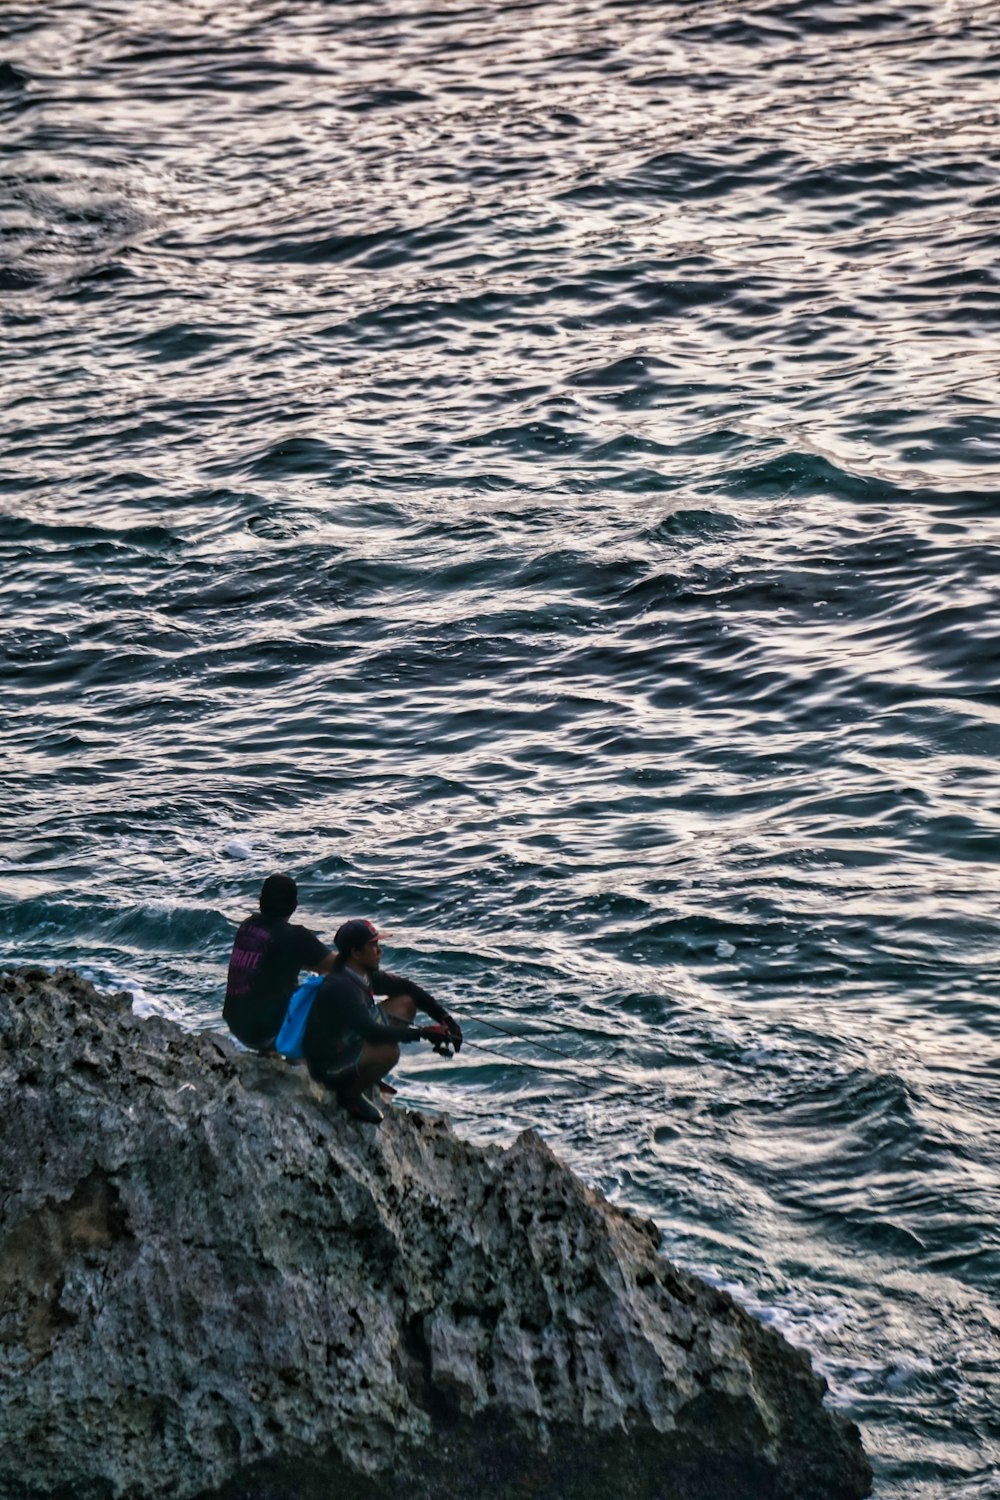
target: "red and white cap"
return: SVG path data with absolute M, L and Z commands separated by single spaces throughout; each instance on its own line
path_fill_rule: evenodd
M 334 944 L 338 952 L 345 957 L 357 949 L 365 947 L 370 941 L 389 937 L 388 933 L 380 932 L 372 922 L 366 919 L 354 918 L 343 923 L 334 936 Z

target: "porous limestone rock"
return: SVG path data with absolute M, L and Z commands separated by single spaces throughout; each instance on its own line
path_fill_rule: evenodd
M 823 1388 L 803 1355 L 744 1313 L 729 1297 L 675 1268 L 658 1253 L 656 1227 L 590 1191 L 529 1131 L 506 1151 L 463 1142 L 443 1120 L 395 1109 L 378 1132 L 349 1120 L 297 1068 L 238 1052 L 223 1038 L 132 1015 L 127 995 L 102 995 L 72 971 L 27 969 L 0 974 L 0 1500 L 245 1500 L 373 1500 L 389 1491 L 412 1500 L 546 1500 L 851 1500 L 869 1494 L 870 1472 L 856 1428 L 822 1405 Z

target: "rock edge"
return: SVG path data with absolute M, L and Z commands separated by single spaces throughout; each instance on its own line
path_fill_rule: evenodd
M 725 1294 L 678 1270 L 659 1254 L 656 1227 L 588 1190 L 531 1131 L 506 1151 L 463 1142 L 442 1119 L 395 1110 L 377 1132 L 348 1120 L 295 1068 L 237 1051 L 223 1038 L 132 1015 L 128 995 L 102 995 L 72 970 L 0 972 L 0 1104 L 3 1134 L 0 1250 L 0 1500 L 320 1500 L 374 1500 L 387 1486 L 416 1500 L 571 1497 L 584 1500 L 862 1500 L 872 1480 L 856 1427 L 821 1404 L 825 1388 L 801 1353 L 747 1315 Z

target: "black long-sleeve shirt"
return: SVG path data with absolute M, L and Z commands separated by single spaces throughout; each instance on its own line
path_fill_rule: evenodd
M 387 1017 L 383 1020 L 376 1012 L 375 995 L 390 997 L 403 993 L 409 994 L 419 1008 L 436 1021 L 441 1021 L 447 1012 L 426 990 L 413 981 L 381 970 L 376 971 L 368 980 L 345 966 L 331 971 L 317 993 L 305 1029 L 303 1051 L 311 1072 L 318 1077 L 341 1063 L 344 1044 L 356 1040 L 376 1044 L 412 1042 L 421 1038 L 419 1029 Z

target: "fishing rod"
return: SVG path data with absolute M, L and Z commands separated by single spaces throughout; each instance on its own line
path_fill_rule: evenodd
M 476 1022 L 515 1040 L 528 1040 L 535 1047 L 559 1059 L 563 1062 L 572 1064 L 580 1061 L 571 1055 L 544 1043 L 529 1034 L 519 1033 L 499 1024 L 475 1017 Z M 592 1072 L 619 1085 L 628 1085 L 628 1081 L 595 1065 L 588 1064 Z M 481 1050 L 488 1050 L 479 1043 Z M 544 1066 L 535 1063 L 534 1066 Z
M 592 1031 L 586 1032 L 578 1028 L 568 1028 L 565 1022 L 545 1016 L 531 1013 L 524 1020 L 533 1027 L 540 1027 L 551 1031 L 564 1032 L 569 1029 L 574 1031 L 574 1034 L 583 1035 L 594 1035 Z M 496 1024 L 484 1021 L 485 1026 Z
M 501 1112 L 495 1107 L 485 1107 L 471 1101 L 466 1094 L 457 1097 L 453 1095 L 449 1096 L 450 1101 L 443 1102 L 425 1089 L 420 1093 L 414 1093 L 412 1081 L 407 1087 L 404 1106 L 409 1107 L 410 1098 L 417 1105 L 431 1108 L 446 1114 L 455 1113 L 458 1109 L 491 1121 L 496 1124 L 500 1117 L 520 1124 L 530 1129 L 538 1129 L 538 1116 L 527 1114 L 522 1110 L 505 1106 Z
M 467 1038 L 462 1041 L 462 1046 L 498 1059 L 510 1067 L 526 1067 L 560 1077 L 582 1089 L 592 1098 L 611 1091 L 607 1088 L 594 1090 L 591 1080 L 581 1078 L 573 1071 L 528 1059 L 519 1059 L 479 1041 L 471 1041 Z M 580 1060 L 558 1049 L 546 1045 L 530 1035 L 526 1036 L 501 1025 L 476 1016 L 476 1022 L 515 1040 L 527 1040 L 542 1050 L 559 1059 L 561 1063 L 572 1065 Z M 629 1079 L 592 1065 L 591 1072 L 602 1078 L 616 1090 L 656 1087 L 650 1082 L 641 1082 Z M 435 1045 L 434 1050 L 443 1059 L 450 1060 L 455 1054 L 442 1038 L 443 1045 Z M 481 1110 L 465 1101 L 464 1106 L 481 1115 L 495 1112 Z M 517 1111 L 506 1111 L 513 1114 Z
M 591 1082 L 564 1068 L 555 1068 L 550 1064 L 541 1063 L 528 1059 L 516 1059 L 481 1042 L 473 1042 L 465 1039 L 461 1045 L 502 1060 L 507 1066 L 526 1067 L 556 1075 L 583 1089 L 592 1097 L 595 1092 Z M 632 1081 L 594 1067 L 591 1072 L 608 1081 L 615 1089 L 636 1087 Z M 442 1037 L 434 1042 L 434 1051 L 443 1058 L 450 1060 L 455 1055 L 446 1038 Z M 549 1048 L 545 1048 L 564 1062 L 572 1064 L 577 1060 L 568 1055 Z M 516 1033 L 505 1031 L 506 1035 L 519 1039 Z
M 565 1072 L 561 1069 L 556 1069 L 549 1065 L 528 1060 L 513 1059 L 507 1055 L 482 1043 L 476 1043 L 466 1040 L 462 1047 L 468 1047 L 504 1061 L 508 1066 L 525 1067 L 564 1077 L 571 1083 L 590 1091 L 590 1085 L 584 1080 L 571 1073 Z

